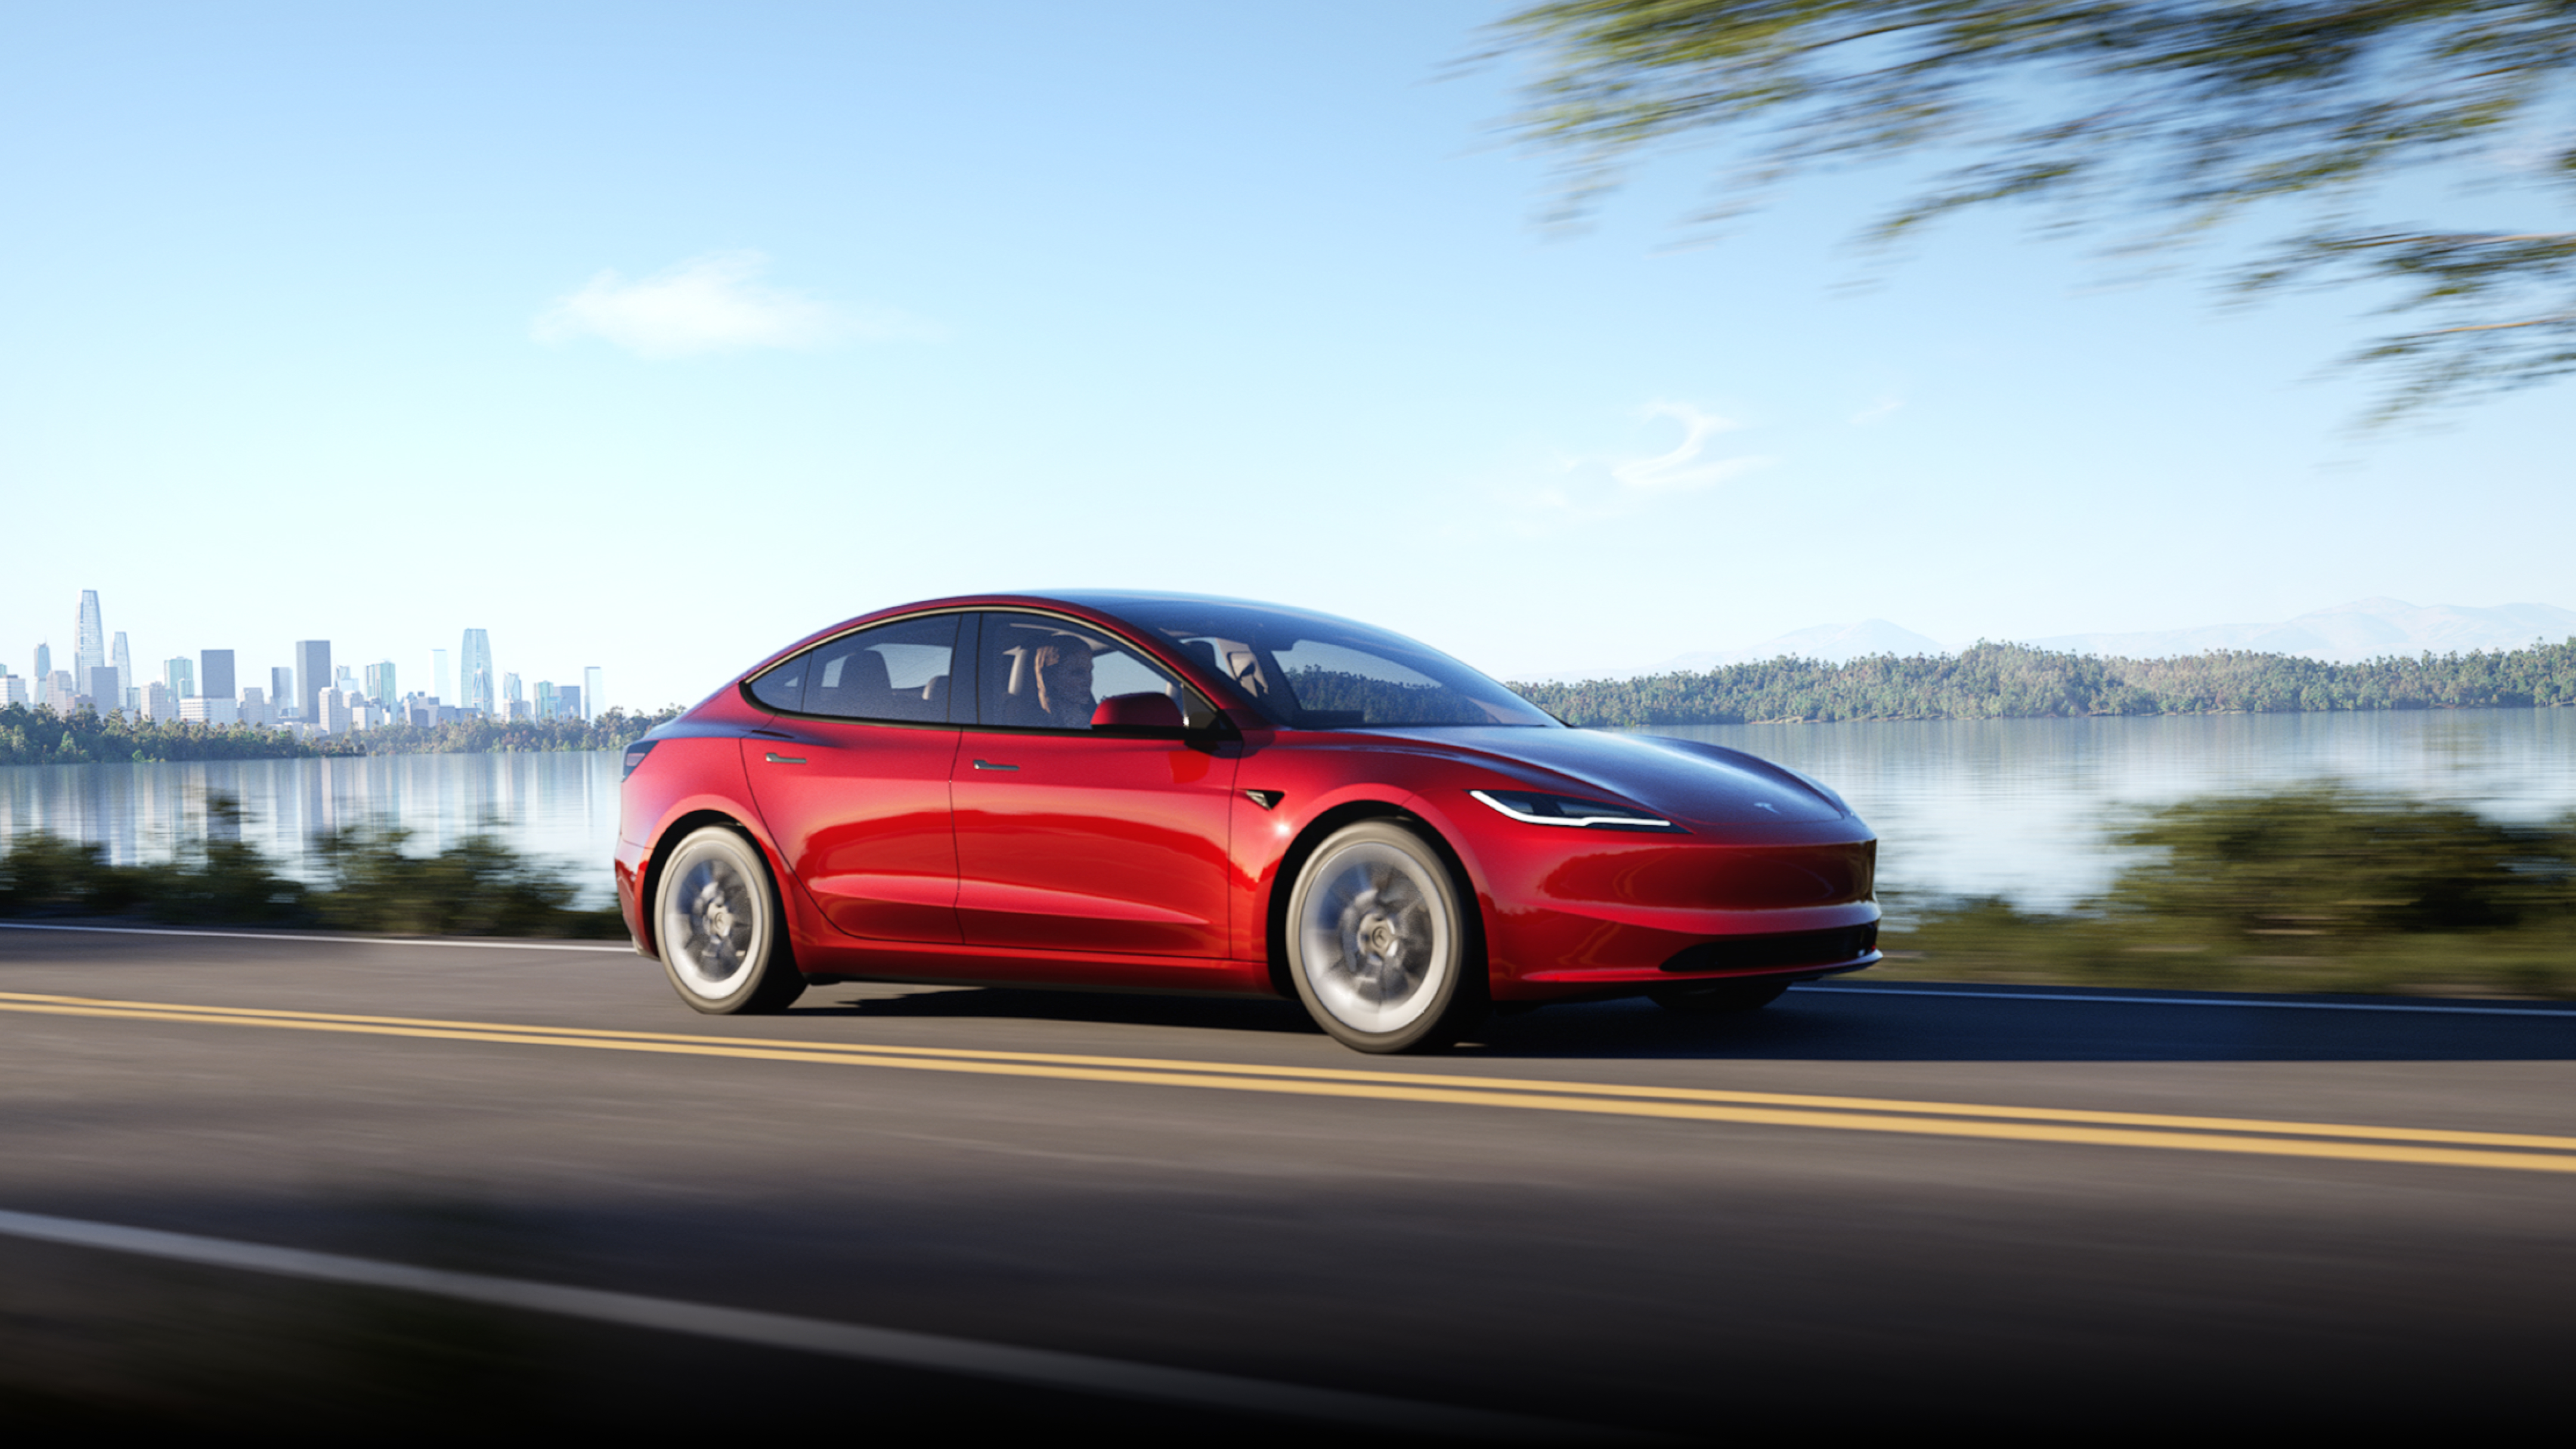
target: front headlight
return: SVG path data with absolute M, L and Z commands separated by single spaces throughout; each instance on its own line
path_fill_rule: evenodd
M 1534 825 L 1684 833 L 1669 820 L 1642 813 L 1634 807 L 1539 792 L 1477 789 L 1468 792 L 1485 805 L 1515 820 Z

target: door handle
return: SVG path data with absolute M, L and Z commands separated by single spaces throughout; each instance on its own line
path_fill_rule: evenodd
M 775 752 L 766 752 L 765 759 L 767 763 L 802 764 L 808 761 L 802 757 L 790 757 L 781 755 Z
M 973 761 L 973 768 L 980 770 L 1017 771 L 1020 767 L 1014 764 L 997 763 L 978 758 Z

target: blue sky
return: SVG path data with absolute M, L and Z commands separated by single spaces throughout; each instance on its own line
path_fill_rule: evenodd
M 66 656 L 78 590 L 94 587 L 142 660 L 230 646 L 250 679 L 316 635 L 350 663 L 392 658 L 412 685 L 469 624 L 528 682 L 604 667 L 613 703 L 690 701 L 787 638 L 869 607 L 973 589 L 1083 585 L 1199 589 L 1322 607 L 1410 632 L 1505 676 L 1616 668 L 1874 615 L 1947 640 L 2274 619 L 2372 594 L 2459 605 L 2576 601 L 2563 555 L 2576 527 L 2561 387 L 2457 412 L 2441 428 L 2355 439 L 2369 381 L 2319 371 L 2371 332 L 2363 297 L 2321 294 L 2229 313 L 2190 275 L 2113 288 L 2078 246 L 2030 240 L 2012 215 L 1951 225 L 1869 288 L 1845 242 L 1891 183 L 1879 172 L 1820 179 L 1716 246 L 1682 245 L 1702 177 L 1687 157 L 1651 166 L 1581 235 L 1543 231 L 1544 168 L 1495 144 L 1516 73 L 1441 77 L 1504 6 L 1062 7 L 16 7 L 0 14 L 0 496 L 0 660 L 24 674 L 40 638 Z

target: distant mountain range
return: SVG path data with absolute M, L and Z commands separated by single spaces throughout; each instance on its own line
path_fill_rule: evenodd
M 2482 608 L 2450 605 L 2420 606 L 2382 596 L 2305 614 L 2284 622 L 2222 625 L 2147 633 L 2066 635 L 2027 641 L 2052 650 L 2143 658 L 2176 656 L 2231 649 L 2306 656 L 2337 663 L 2350 663 L 2383 656 L 2527 648 L 2537 640 L 2556 644 L 2576 635 L 2576 611 L 2533 602 Z
M 1703 651 L 1680 655 L 1657 663 L 1647 672 L 1704 671 L 1724 665 L 1791 656 L 1841 663 L 1857 657 L 1882 654 L 1906 656 L 1949 652 L 1944 644 L 1879 618 L 1852 624 L 1817 626 L 1787 634 L 1744 649 L 1725 651 Z
M 2213 650 L 2249 650 L 2348 663 L 2389 655 L 2509 650 L 2576 637 L 2576 611 L 2536 602 L 2486 607 L 2447 605 L 2421 606 L 2382 596 L 2311 612 L 2283 622 L 2228 624 L 2152 632 L 2071 634 L 2019 641 L 2055 651 L 2146 659 L 2193 655 Z M 1643 672 L 1705 671 L 1718 666 L 1791 656 L 1834 662 L 1876 654 L 1916 655 L 1955 652 L 1956 648 L 1881 618 L 1851 624 L 1818 626 L 1786 634 L 1743 649 L 1687 653 L 1658 662 Z

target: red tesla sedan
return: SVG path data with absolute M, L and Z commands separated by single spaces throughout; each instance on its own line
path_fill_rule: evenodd
M 847 620 L 788 647 L 627 749 L 616 872 L 621 909 L 639 952 L 659 957 L 683 1000 L 703 1013 L 779 1011 L 812 983 L 868 980 L 1295 996 L 1333 1037 L 1370 1053 L 1438 1047 L 1495 1009 L 1642 993 L 1679 1010 L 1738 1010 L 1767 1004 L 1792 982 L 1875 964 L 1874 835 L 1838 796 L 1815 781 L 1744 753 L 1702 743 L 1570 728 L 1473 669 L 1407 638 L 1327 614 L 1175 593 L 1079 593 L 945 598 Z

